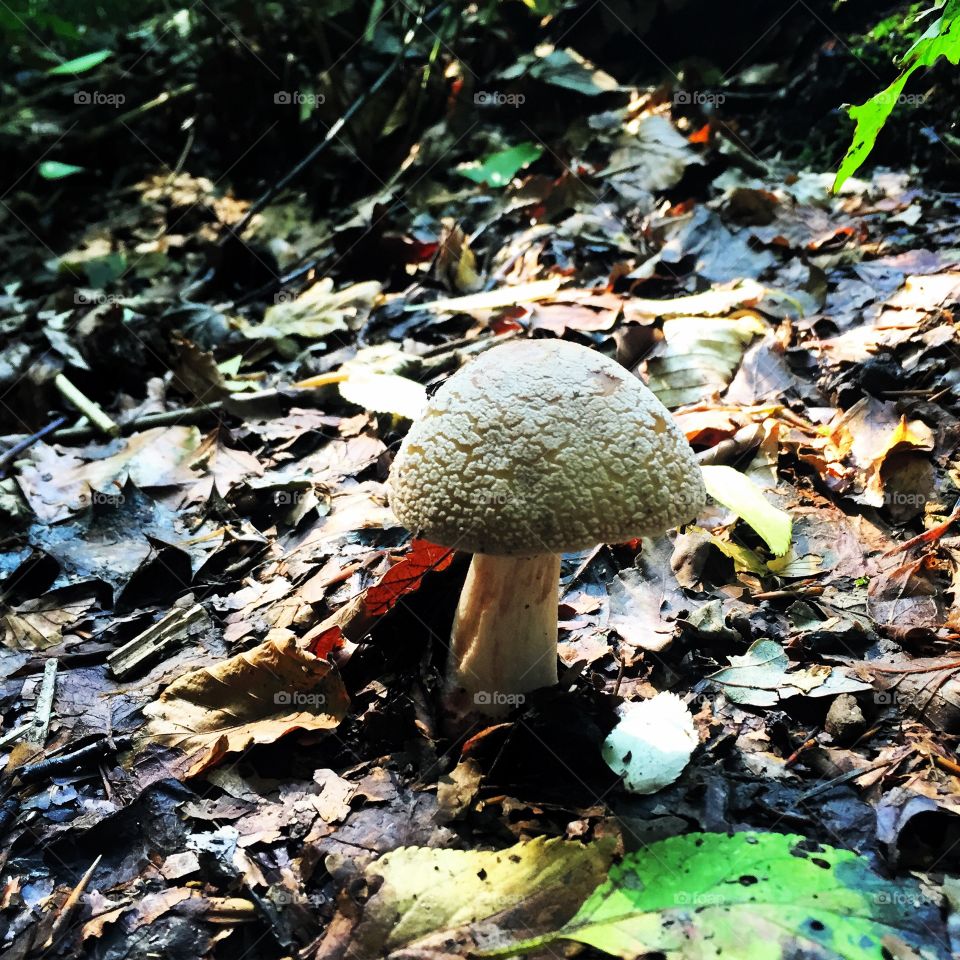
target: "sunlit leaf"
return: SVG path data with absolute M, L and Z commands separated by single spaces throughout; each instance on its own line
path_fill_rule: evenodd
M 84 167 L 57 161 L 42 161 L 38 167 L 38 172 L 42 178 L 49 180 L 56 180 L 65 178 L 84 171 Z
M 543 154 L 543 147 L 530 142 L 525 142 L 515 146 L 489 155 L 481 160 L 458 165 L 454 170 L 459 174 L 477 183 L 495 187 L 506 187 L 517 173 L 537 160 Z
M 534 938 L 513 946 L 511 950 L 536 950 L 557 939 L 575 940 L 624 959 L 656 954 L 674 960 L 701 960 L 705 957 L 771 960 L 801 956 L 850 960 L 881 960 L 892 955 L 944 958 L 950 955 L 937 907 L 913 880 L 893 884 L 872 871 L 867 860 L 850 851 L 810 843 L 798 836 L 769 833 L 695 833 L 662 840 L 626 857 L 565 926 L 554 935 Z M 506 949 L 485 955 L 507 955 Z
M 767 500 L 760 487 L 744 474 L 730 467 L 709 465 L 702 467 L 703 478 L 709 495 L 732 511 L 756 531 L 777 557 L 783 555 L 789 550 L 792 532 L 792 521 L 790 515 L 776 507 Z
M 848 107 L 848 113 L 856 125 L 851 144 L 839 167 L 833 187 L 834 192 L 839 191 L 843 184 L 865 161 L 873 149 L 878 135 L 901 98 L 907 82 L 917 69 L 931 66 L 942 56 L 956 66 L 960 61 L 960 0 L 948 0 L 943 15 L 924 34 L 902 58 L 902 73 L 886 88 L 862 104 Z
M 112 51 L 108 49 L 102 49 L 70 60 L 49 69 L 47 73 L 52 76 L 73 75 L 87 72 L 102 63 L 112 55 Z

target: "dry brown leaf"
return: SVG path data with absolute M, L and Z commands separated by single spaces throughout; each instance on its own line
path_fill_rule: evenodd
M 162 696 L 143 710 L 149 719 L 145 739 L 184 750 L 191 760 L 189 776 L 196 776 L 228 753 L 241 751 L 253 744 L 272 743 L 293 730 L 322 730 L 335 728 L 347 713 L 348 699 L 343 683 L 332 665 L 297 646 L 294 636 L 278 631 L 256 647 L 213 666 L 187 674 L 169 686 Z

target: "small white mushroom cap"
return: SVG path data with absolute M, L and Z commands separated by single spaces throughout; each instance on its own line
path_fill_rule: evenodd
M 681 430 L 663 405 L 641 381 L 617 363 L 593 350 L 556 339 L 511 342 L 492 349 L 450 377 L 429 403 L 422 417 L 413 424 L 395 459 L 389 480 L 391 507 L 402 524 L 435 543 L 477 553 L 520 555 L 567 552 L 659 533 L 694 519 L 706 500 L 700 467 Z

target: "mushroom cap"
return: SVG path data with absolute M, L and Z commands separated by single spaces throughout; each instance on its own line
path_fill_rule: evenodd
M 395 459 L 389 481 L 391 507 L 403 526 L 436 543 L 476 553 L 519 555 L 567 552 L 659 533 L 694 519 L 705 503 L 705 490 L 699 465 L 685 437 L 665 407 L 639 379 L 617 363 L 593 350 L 560 340 L 515 341 L 491 349 L 451 376 L 431 399 L 421 418 L 414 422 Z

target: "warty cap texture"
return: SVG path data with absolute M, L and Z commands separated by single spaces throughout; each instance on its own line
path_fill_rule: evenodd
M 422 417 L 413 424 L 394 461 L 389 482 L 391 505 L 396 517 L 409 529 L 438 544 L 478 553 L 517 555 L 564 552 L 656 534 L 694 519 L 706 500 L 700 467 L 680 428 L 654 394 L 628 370 L 596 351 L 560 340 L 514 341 L 491 349 L 450 377 L 432 398 Z

